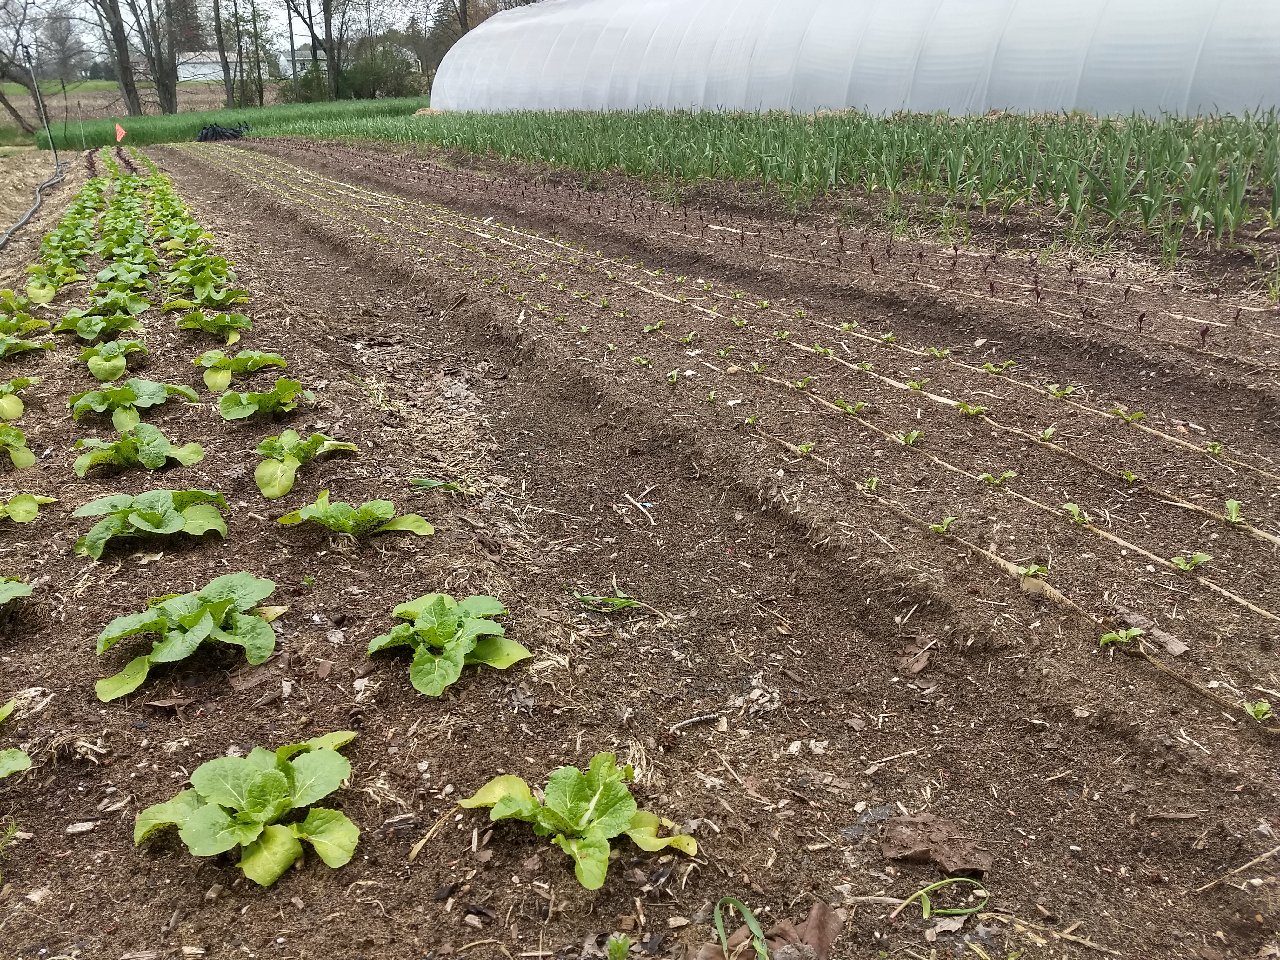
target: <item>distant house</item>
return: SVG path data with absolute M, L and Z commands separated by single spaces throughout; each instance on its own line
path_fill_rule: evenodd
M 279 59 L 282 76 L 287 77 L 293 76 L 295 69 L 298 76 L 304 75 L 312 68 L 311 48 L 309 44 L 303 44 L 298 48 L 295 56 L 292 61 L 287 55 L 281 55 Z M 327 60 L 324 50 L 319 50 L 316 54 L 316 64 L 321 71 L 327 74 Z
M 223 78 L 221 59 L 217 51 L 198 51 L 179 53 L 177 57 L 177 76 L 179 82 L 190 81 L 206 82 L 210 81 L 221 82 Z M 236 70 L 236 65 L 233 58 L 230 64 L 233 78 Z

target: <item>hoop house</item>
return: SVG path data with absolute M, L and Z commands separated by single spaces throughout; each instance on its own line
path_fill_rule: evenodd
M 435 80 L 433 106 L 458 111 L 691 109 L 737 111 L 855 109 L 878 113 L 906 110 L 971 114 L 989 111 L 1183 114 L 1235 113 L 1280 107 L 1280 3 L 1275 0 L 743 0 L 547 0 L 496 15 L 463 37 L 446 55 Z

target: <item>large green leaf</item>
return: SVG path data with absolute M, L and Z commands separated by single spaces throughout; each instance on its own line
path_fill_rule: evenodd
M 241 844 L 246 831 L 245 826 L 234 819 L 229 813 L 216 803 L 207 803 L 192 811 L 180 827 L 180 837 L 191 853 L 196 856 L 211 856 L 228 851 Z
M 194 504 L 183 509 L 181 514 L 182 522 L 181 531 L 193 536 L 200 536 L 209 532 L 215 532 L 224 537 L 227 533 L 227 528 L 221 514 L 216 506 L 212 504 Z
M 349 818 L 339 811 L 323 808 L 311 809 L 303 822 L 294 828 L 295 835 L 309 842 L 325 864 L 333 868 L 341 867 L 351 860 L 358 842 L 359 830 Z
M 459 806 L 468 809 L 491 807 L 496 809 L 501 804 L 508 808 L 521 810 L 536 809 L 538 805 L 527 782 L 516 775 L 500 775 L 490 780 L 473 795 L 458 802 Z M 495 820 L 503 818 L 495 815 L 491 818 Z
M 209 761 L 196 768 L 191 777 L 191 784 L 203 798 L 213 803 L 237 810 L 243 810 L 247 807 L 249 787 L 262 772 L 255 764 L 243 757 L 221 757 Z
M 429 696 L 441 696 L 447 687 L 459 679 L 467 651 L 461 642 L 452 642 L 439 652 L 424 644 L 417 647 L 410 669 L 410 680 L 415 689 Z
M 376 532 L 382 533 L 389 532 L 409 532 L 421 536 L 430 536 L 434 534 L 434 528 L 423 518 L 416 514 L 406 514 L 394 518 L 376 527 Z
M 56 498 L 26 494 L 17 494 L 5 502 L 0 502 L 0 519 L 6 516 L 16 523 L 23 524 L 31 522 L 37 518 L 40 507 L 56 502 Z
M 0 780 L 30 768 L 32 764 L 29 755 L 19 749 L 11 748 L 0 751 Z
M 258 770 L 246 791 L 246 802 L 242 812 L 257 821 L 264 824 L 273 823 L 293 807 L 290 779 L 278 769 Z
M 107 702 L 117 699 L 136 690 L 147 678 L 151 662 L 150 657 L 143 655 L 135 658 L 128 663 L 122 671 L 110 677 L 99 680 L 95 685 L 95 692 L 100 701 Z
M 294 791 L 292 801 L 294 808 L 306 807 L 333 792 L 350 776 L 351 770 L 350 762 L 337 751 L 320 749 L 305 752 L 291 760 L 294 780 Z
M 608 865 L 610 850 L 608 838 L 598 832 L 593 831 L 582 837 L 555 836 L 553 842 L 573 858 L 575 865 L 575 875 L 580 883 L 585 889 L 592 890 L 600 889 L 605 881 Z
M 596 832 L 608 840 L 628 829 L 637 809 L 636 803 L 615 765 L 611 754 L 597 754 L 586 774 L 572 766 L 559 768 L 550 775 L 544 794 L 544 806 L 574 826 L 574 833 Z
M 109 622 L 99 635 L 97 642 L 97 653 L 102 654 L 120 640 L 132 636 L 150 633 L 163 632 L 167 626 L 168 620 L 163 610 L 158 608 L 152 608 L 141 612 L 118 617 Z
M 147 808 L 138 815 L 135 822 L 134 837 L 135 845 L 139 844 L 156 832 L 167 827 L 184 825 L 191 815 L 205 803 L 194 789 L 186 789 L 169 800 Z
M 265 662 L 275 650 L 276 636 L 270 624 L 260 617 L 237 612 L 230 615 L 226 627 L 215 632 L 214 637 L 223 642 L 233 644 L 244 648 L 248 663 L 256 665 Z
M 15 420 L 19 418 L 23 415 L 25 409 L 24 404 L 21 398 L 15 394 L 0 395 L 0 420 Z
M 506 669 L 518 662 L 533 655 L 522 645 L 504 636 L 487 636 L 479 639 L 474 647 L 466 657 L 466 663 L 471 664 L 479 663 L 498 669 Z
M 298 858 L 302 852 L 301 844 L 289 827 L 277 824 L 265 827 L 259 839 L 243 849 L 239 865 L 245 876 L 264 887 L 272 885 Z
M 691 856 L 697 855 L 697 842 L 692 836 L 680 834 L 665 836 L 659 836 L 661 828 L 674 829 L 675 824 L 647 811 L 637 811 L 625 833 L 638 847 L 647 852 L 657 852 L 669 847 Z
M 301 464 L 291 455 L 279 460 L 269 459 L 261 461 L 255 469 L 255 482 L 266 499 L 279 499 L 291 491 L 295 482 L 297 472 Z

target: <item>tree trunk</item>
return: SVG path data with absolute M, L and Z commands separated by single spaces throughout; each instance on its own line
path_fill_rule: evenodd
M 141 102 L 136 85 L 128 38 L 118 0 L 94 0 L 94 7 L 99 16 L 104 35 L 116 73 L 128 116 L 140 116 L 143 112 Z
M 242 23 L 238 7 L 238 0 L 233 0 L 233 18 L 236 37 L 236 59 L 237 93 L 236 100 L 237 106 L 243 106 L 247 99 L 246 92 L 246 82 L 244 60 L 243 37 Z
M 10 116 L 24 134 L 30 135 L 34 134 L 35 129 L 7 98 L 4 94 L 2 89 L 0 89 L 0 105 Z
M 329 97 L 330 101 L 338 99 L 339 66 L 333 32 L 333 0 L 322 0 L 322 4 L 325 38 L 325 48 Z
M 286 27 L 289 39 L 290 63 L 294 99 L 297 103 L 299 99 L 299 85 L 297 67 L 296 47 L 293 30 L 292 13 L 287 0 L 285 6 L 286 18 Z
M 262 64 L 262 45 L 259 24 L 259 14 L 256 4 L 256 0 L 250 0 L 253 47 L 253 58 L 255 73 L 255 88 L 256 100 L 259 107 L 264 106 L 264 86 Z
M 226 43 L 222 20 L 220 0 L 213 0 L 214 34 L 222 70 L 226 107 L 230 110 L 235 104 L 232 74 L 226 48 Z

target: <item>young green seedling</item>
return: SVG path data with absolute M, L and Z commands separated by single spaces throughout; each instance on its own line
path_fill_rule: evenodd
M 142 342 L 131 339 L 115 339 L 87 347 L 79 354 L 79 360 L 87 365 L 89 371 L 97 380 L 105 382 L 116 380 L 127 371 L 127 357 L 131 354 L 147 354 L 148 350 Z
M 25 410 L 25 406 L 20 396 L 21 392 L 39 383 L 38 378 L 17 377 L 0 383 L 0 421 L 7 420 L 15 420 L 21 417 Z
M 957 406 L 962 414 L 968 416 L 978 416 L 988 412 L 988 408 L 981 405 L 970 404 L 961 400 Z
M 923 432 L 916 430 L 905 433 L 894 434 L 894 437 L 900 444 L 908 446 L 915 446 L 923 436 Z
M 1170 563 L 1179 570 L 1185 572 L 1190 572 L 1213 559 L 1211 555 L 1204 553 L 1197 552 L 1186 556 L 1175 556 L 1170 559 Z
M 219 411 L 225 420 L 232 421 L 247 418 L 256 414 L 277 415 L 293 411 L 300 402 L 315 403 L 313 392 L 304 389 L 298 381 L 280 377 L 271 390 L 266 392 L 240 392 L 228 391 L 219 398 Z
M 100 414 L 110 412 L 112 423 L 118 431 L 123 432 L 135 427 L 140 421 L 138 410 L 162 405 L 176 397 L 191 402 L 198 401 L 198 395 L 192 388 L 181 385 L 162 383 L 132 377 L 121 384 L 109 385 L 97 390 L 87 391 L 73 395 L 68 403 L 74 419 L 78 420 L 86 413 L 91 412 Z
M 926 378 L 921 378 L 923 379 L 907 381 L 907 386 L 913 391 L 922 391 L 924 387 L 930 381 Z
M 587 609 L 596 612 L 608 614 L 617 613 L 628 609 L 641 607 L 641 603 L 619 591 L 615 588 L 615 593 L 611 595 L 593 595 L 573 592 L 574 599 Z
M 219 757 L 199 765 L 190 776 L 191 786 L 167 801 L 144 809 L 135 820 L 134 841 L 137 846 L 158 831 L 177 826 L 181 840 L 195 857 L 215 856 L 239 847 L 239 867 L 247 878 L 264 887 L 272 886 L 303 854 L 302 841 L 306 841 L 325 864 L 334 869 L 349 863 L 358 844 L 360 829 L 341 811 L 312 805 L 337 790 L 351 775 L 351 764 L 337 751 L 357 737 L 355 732 L 339 731 L 271 751 L 256 747 L 246 756 Z
M 862 487 L 866 492 L 873 493 L 877 490 L 880 478 L 876 477 L 867 477 L 862 483 Z
M 145 423 L 140 423 L 126 431 L 122 431 L 118 439 L 110 443 L 92 438 L 79 439 L 75 444 L 75 449 L 88 451 L 75 459 L 72 470 L 82 478 L 93 468 L 110 467 L 121 470 L 136 466 L 151 470 L 160 470 L 171 459 L 184 466 L 190 466 L 203 461 L 205 449 L 197 442 L 175 447 L 158 427 Z
M 1146 417 L 1146 413 L 1142 411 L 1129 411 L 1124 407 L 1117 405 L 1108 412 L 1121 419 L 1130 424 L 1135 424 Z
M 57 502 L 55 498 L 45 496 L 26 494 L 17 494 L 6 500 L 0 499 L 0 520 L 9 519 L 15 523 L 22 524 L 31 522 L 37 518 L 40 507 Z
M 1076 391 L 1076 387 L 1072 386 L 1068 386 L 1064 387 L 1056 383 L 1046 385 L 1045 389 L 1054 397 L 1058 399 L 1066 398 Z
M 1073 523 L 1083 525 L 1091 523 L 1091 517 L 1078 505 L 1074 503 L 1068 502 L 1063 504 L 1063 509 L 1072 519 Z
M 957 518 L 953 516 L 946 516 L 938 523 L 930 524 L 929 529 L 933 532 L 940 535 L 948 533 L 952 525 L 956 522 Z
M 1016 569 L 1021 577 L 1040 578 L 1048 574 L 1048 568 L 1037 563 L 1033 563 L 1025 566 L 1020 566 Z
M 1243 706 L 1246 712 L 1255 720 L 1261 723 L 1272 719 L 1273 713 L 1270 702 L 1265 700 L 1255 701 L 1244 701 Z
M 601 753 L 594 756 L 586 773 L 573 766 L 560 767 L 550 775 L 540 801 L 523 779 L 513 775 L 496 776 L 472 796 L 458 802 L 463 809 L 490 808 L 491 822 L 513 819 L 530 823 L 538 836 L 547 837 L 574 860 L 576 878 L 584 888 L 594 890 L 604 886 L 610 854 L 610 840 L 624 834 L 643 850 L 653 853 L 667 848 L 695 857 L 698 843 L 689 835 L 658 836 L 661 829 L 673 829 L 675 825 L 639 808 L 626 783 L 634 777 L 631 766 L 618 768 L 615 754 Z
M 1002 486 L 1005 482 L 1018 476 L 1017 472 L 1012 470 L 1007 470 L 996 476 L 986 472 L 979 475 L 979 479 L 988 484 L 997 487 Z
M 1243 523 L 1245 518 L 1242 512 L 1242 506 L 1239 501 L 1232 499 L 1228 499 L 1225 503 L 1225 517 L 1228 522 L 1234 525 Z
M 222 392 L 228 388 L 233 376 L 254 372 L 269 367 L 286 368 L 287 364 L 283 357 L 276 354 L 249 350 L 240 351 L 232 357 L 219 350 L 211 350 L 192 361 L 204 369 L 203 379 L 206 386 L 211 392 Z
M 257 455 L 264 458 L 255 470 L 255 481 L 263 496 L 269 499 L 280 499 L 293 488 L 297 472 L 301 467 L 322 456 L 341 451 L 358 453 L 358 448 L 353 444 L 338 441 L 324 434 L 314 433 L 304 440 L 295 430 L 285 429 L 278 436 L 265 439 L 256 449 Z
M 1220 455 L 1223 451 L 1223 446 L 1220 442 L 1214 441 L 1208 441 L 1205 446 L 1208 453 L 1215 456 Z
M 27 446 L 26 434 L 21 430 L 6 423 L 0 423 L 0 452 L 6 453 L 14 469 L 25 469 L 34 465 L 36 461 L 35 455 Z
M 1120 476 L 1129 484 L 1134 484 L 1140 481 L 1141 477 L 1135 473 L 1127 469 L 1121 471 Z
M 156 490 L 133 496 L 122 494 L 111 495 L 93 500 L 74 511 L 73 517 L 103 517 L 75 544 L 76 553 L 98 560 L 111 539 L 184 534 L 196 538 L 212 531 L 225 538 L 227 530 L 221 512 L 227 506 L 222 494 L 205 490 Z
M 248 662 L 255 665 L 265 662 L 275 650 L 276 635 L 266 618 L 253 612 L 275 589 L 272 581 L 241 572 L 218 577 L 196 592 L 170 596 L 153 600 L 146 611 L 116 618 L 106 625 L 97 640 L 97 653 L 101 656 L 123 639 L 147 635 L 158 635 L 149 653 L 135 657 L 119 673 L 96 682 L 97 697 L 106 703 L 135 691 L 146 680 L 152 666 L 177 662 L 191 656 L 206 640 L 242 648 Z
M 950 349 L 944 348 L 932 347 L 926 348 L 926 352 L 935 359 L 943 359 L 950 355 Z
M 1049 443 L 1056 433 L 1056 427 L 1050 426 L 1041 431 L 1038 438 L 1041 442 Z
M 845 412 L 851 415 L 858 415 L 869 405 L 864 401 L 857 401 L 851 402 L 838 398 L 833 401 L 835 405 Z
M 994 375 L 1000 375 L 1017 366 L 1016 362 L 1012 360 L 1006 360 L 997 365 L 991 362 L 985 362 L 980 369 Z
M 396 515 L 393 502 L 381 500 L 368 501 L 358 506 L 340 502 L 330 502 L 327 490 L 322 490 L 315 502 L 283 516 L 277 521 L 283 525 L 295 525 L 307 521 L 315 522 L 334 533 L 351 536 L 357 539 L 387 532 L 406 532 L 421 536 L 431 536 L 434 532 L 433 527 L 417 514 Z
M 1126 645 L 1145 635 L 1145 630 L 1138 628 L 1129 628 L 1105 633 L 1099 639 L 1099 647 L 1105 647 L 1111 645 Z
M 398 606 L 392 612 L 393 617 L 410 622 L 398 624 L 388 633 L 374 639 L 368 646 L 368 655 L 400 647 L 409 647 L 414 651 L 409 673 L 412 686 L 427 696 L 440 696 L 446 688 L 458 680 L 464 665 L 482 664 L 503 670 L 532 655 L 524 646 L 506 637 L 503 626 L 492 619 L 508 612 L 499 600 L 486 596 L 472 596 L 459 600 L 443 594 L 428 594 Z

